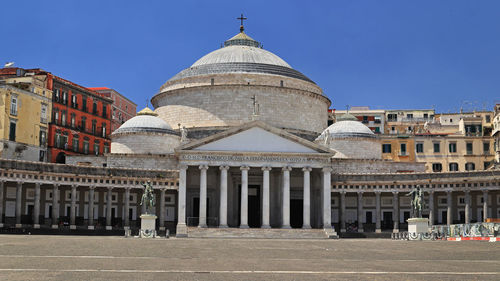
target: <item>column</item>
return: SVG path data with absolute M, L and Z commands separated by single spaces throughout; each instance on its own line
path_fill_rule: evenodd
M 3 216 L 4 208 L 3 204 L 4 198 L 4 181 L 0 181 L 0 227 L 3 227 Z
M 283 176 L 283 186 L 282 191 L 283 195 L 282 210 L 282 228 L 288 229 L 291 228 L 290 223 L 290 172 L 292 168 L 287 166 L 282 168 Z
M 381 233 L 381 215 L 380 200 L 380 196 L 381 192 L 379 191 L 375 191 L 376 201 L 376 215 L 375 213 L 376 219 L 376 233 Z
M 76 219 L 76 185 L 72 185 L 71 188 L 71 199 L 70 218 L 70 229 L 76 229 L 76 223 L 75 225 Z
M 58 194 L 59 184 L 55 184 L 53 185 L 52 200 L 52 227 L 53 229 L 57 229 L 58 227 L 59 211 L 58 198 Z
M 184 165 L 179 165 L 179 179 L 178 202 L 178 218 L 176 230 L 176 237 L 187 237 L 186 216 L 186 175 L 188 166 Z
M 161 231 L 165 230 L 165 198 L 166 188 L 161 188 L 160 193 L 160 203 L 159 228 Z
M 112 187 L 108 187 L 107 190 L 106 209 L 106 230 L 112 230 L 112 189 L 113 189 Z
M 241 174 L 241 194 L 240 213 L 240 228 L 248 228 L 248 173 L 249 167 L 247 166 L 242 166 L 241 168 L 240 166 Z
M 487 222 L 486 221 L 488 217 L 488 190 L 484 190 L 482 191 L 483 195 L 483 222 Z
M 364 232 L 363 225 L 363 191 L 359 191 L 357 192 L 358 198 L 357 210 L 358 220 L 358 232 Z
M 16 197 L 16 205 L 15 203 L 16 209 L 16 213 L 15 211 L 16 217 L 16 223 L 15 227 L 17 228 L 21 228 L 22 227 L 21 220 L 22 210 L 21 206 L 22 200 L 22 187 L 23 183 L 22 182 L 18 182 L 17 184 Z
M 126 187 L 125 190 L 125 196 L 124 214 L 124 229 L 129 229 L 130 227 L 130 218 L 129 214 L 130 206 L 130 187 Z
M 34 226 L 32 226 L 36 229 L 40 228 L 39 220 L 40 214 L 40 183 L 36 183 L 35 186 L 35 191 L 34 210 L 34 219 L 33 217 Z
M 399 233 L 399 218 L 400 220 L 399 213 L 399 194 L 397 191 L 393 191 L 393 233 Z
M 429 224 L 430 226 L 434 225 L 434 211 L 435 213 L 434 206 L 434 191 L 429 191 Z
M 447 225 L 451 225 L 452 223 L 452 192 L 453 191 L 450 190 L 446 191 L 447 195 Z
M 199 223 L 198 227 L 202 227 L 203 228 L 207 227 L 207 172 L 208 166 L 206 165 L 201 165 L 199 166 L 200 172 L 200 189 L 199 210 Z
M 468 224 L 470 223 L 470 190 L 465 190 L 465 223 Z
M 322 214 L 323 223 L 323 227 L 324 229 L 328 229 L 332 228 L 331 219 L 331 173 L 332 169 L 330 167 L 326 167 L 322 169 L 323 173 L 323 178 L 322 199 L 323 203 L 322 204 L 323 210 Z
M 345 190 L 341 190 L 340 193 L 340 231 L 342 232 L 346 232 L 346 228 L 345 215 L 346 211 L 345 202 L 345 197 L 346 193 Z
M 94 230 L 94 196 L 95 186 L 90 186 L 89 189 L 88 208 L 88 229 Z
M 220 196 L 219 217 L 219 228 L 227 228 L 227 200 L 228 195 L 227 184 L 228 182 L 227 177 L 229 166 L 221 166 L 219 167 L 220 171 Z
M 305 229 L 311 229 L 310 218 L 310 173 L 312 169 L 310 167 L 306 167 L 302 169 L 303 173 L 303 224 L 302 228 Z

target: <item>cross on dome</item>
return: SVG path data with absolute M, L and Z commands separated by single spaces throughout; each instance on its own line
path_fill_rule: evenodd
M 243 21 L 248 19 L 245 17 L 244 16 L 242 13 L 241 16 L 237 18 L 237 19 L 241 21 L 240 30 L 240 32 L 243 32 L 244 30 Z

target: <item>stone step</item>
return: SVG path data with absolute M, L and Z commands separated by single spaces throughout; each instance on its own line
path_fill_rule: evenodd
M 273 229 L 247 228 L 249 229 L 231 228 L 208 228 L 188 227 L 188 237 L 193 238 L 251 238 L 274 239 L 327 239 L 328 237 L 323 229 Z

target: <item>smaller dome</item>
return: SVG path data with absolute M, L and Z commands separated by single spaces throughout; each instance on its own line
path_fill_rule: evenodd
M 331 125 L 326 129 L 323 132 L 317 139 L 324 139 L 326 134 L 329 133 L 332 139 L 345 138 L 376 138 L 375 134 L 366 126 L 359 121 L 347 120 L 342 120 L 342 119 Z
M 175 134 L 172 128 L 163 120 L 157 116 L 157 114 L 147 107 L 136 114 L 138 115 L 128 120 L 119 127 L 113 134 L 119 133 L 138 132 L 146 132 L 167 133 L 171 133 Z

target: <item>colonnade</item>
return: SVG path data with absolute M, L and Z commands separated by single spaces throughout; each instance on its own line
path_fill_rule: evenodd
M 277 168 L 269 166 L 261 166 L 262 176 L 262 195 L 261 228 L 270 228 L 270 210 L 271 206 L 270 197 L 270 172 L 274 169 L 280 169 L 282 178 L 281 193 L 282 194 L 281 211 L 282 215 L 281 228 L 291 228 L 290 223 L 290 173 L 293 167 L 285 166 Z M 218 166 L 220 172 L 219 228 L 228 228 L 227 218 L 228 214 L 228 171 L 230 167 L 225 165 Z M 323 199 L 322 204 L 322 224 L 324 228 L 331 228 L 331 168 L 327 167 L 322 169 L 323 185 L 321 190 Z M 240 228 L 248 228 L 248 174 L 250 167 L 242 164 L 239 168 L 241 175 L 240 210 Z M 301 167 L 303 174 L 303 228 L 311 228 L 311 184 L 310 175 L 312 167 Z M 199 227 L 207 227 L 207 215 L 206 211 L 207 193 L 207 175 L 208 165 L 203 164 L 196 167 L 200 170 L 200 186 L 199 215 Z M 186 216 L 186 178 L 188 165 L 180 165 L 178 216 L 178 224 L 185 228 Z
M 94 196 L 97 186 L 93 185 L 86 187 L 79 185 L 71 185 L 70 188 L 71 195 L 69 219 L 70 229 L 76 229 L 77 205 L 77 192 L 81 192 L 82 186 L 88 193 L 88 210 L 87 229 L 94 229 L 95 220 L 94 213 Z M 130 228 L 130 219 L 128 210 L 130 209 L 130 194 L 132 187 L 119 188 L 109 187 L 105 187 L 106 207 L 106 212 L 105 216 L 106 220 L 105 230 L 113 230 L 112 221 L 112 190 L 124 190 L 124 204 L 123 202 L 124 215 L 123 220 L 124 228 Z M 60 204 L 63 203 L 60 199 L 59 192 L 61 188 L 61 184 L 55 182 L 52 186 L 52 212 L 51 216 L 52 222 L 51 228 L 56 229 L 60 228 L 58 224 L 60 216 Z M 34 183 L 33 214 L 33 228 L 40 228 L 41 191 L 41 183 Z M 16 185 L 15 212 L 15 227 L 19 228 L 23 227 L 21 220 L 22 216 L 22 203 L 24 182 L 18 181 Z M 160 190 L 160 204 L 159 225 L 161 230 L 165 230 L 165 196 L 167 188 L 163 187 Z M 3 227 L 4 201 L 4 197 L 5 181 L 0 181 L 0 227 Z

